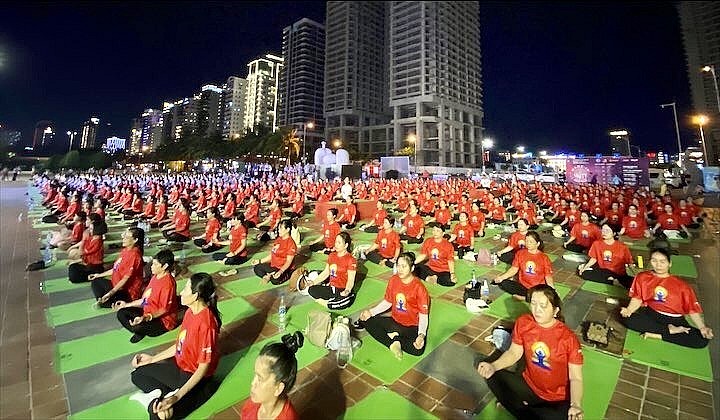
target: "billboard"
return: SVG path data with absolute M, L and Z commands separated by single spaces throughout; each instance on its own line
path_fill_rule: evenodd
M 605 157 L 567 159 L 566 168 L 566 182 L 574 184 L 591 183 L 617 185 L 621 183 L 626 186 L 649 186 L 649 160 L 645 158 L 619 157 Z

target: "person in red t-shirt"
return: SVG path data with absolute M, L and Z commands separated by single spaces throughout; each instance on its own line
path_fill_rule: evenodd
M 130 339 L 131 344 L 138 342 L 146 336 L 156 337 L 177 327 L 177 313 L 178 309 L 175 280 L 171 273 L 174 263 L 174 256 L 171 250 L 162 250 L 157 253 L 152 262 L 151 267 L 152 276 L 141 298 L 130 302 L 118 301 L 113 304 L 113 309 L 117 311 L 117 319 L 126 329 L 134 334 Z
M 479 374 L 487 380 L 488 386 L 499 402 L 510 414 L 519 419 L 531 418 L 581 420 L 583 416 L 582 404 L 583 394 L 583 379 L 582 366 L 584 362 L 582 351 L 579 341 L 573 331 L 565 325 L 561 309 L 561 299 L 555 290 L 547 285 L 537 285 L 530 289 L 527 296 L 532 314 L 521 315 L 515 322 L 510 348 L 493 361 L 487 360 L 480 363 L 477 369 Z M 519 361 L 524 356 L 526 364 L 522 373 L 504 370 Z
M 433 218 L 429 221 L 428 226 L 434 226 L 435 224 L 439 224 L 446 230 L 450 228 L 450 222 L 452 219 L 452 214 L 450 210 L 447 205 L 447 201 L 443 198 L 438 201 L 439 208 L 435 210 L 433 214 Z
M 378 233 L 382 229 L 384 220 L 388 214 L 386 210 L 384 209 L 384 205 L 382 201 L 378 200 L 376 203 L 376 210 L 373 217 L 369 223 L 365 224 L 359 228 L 362 231 L 370 233 Z
M 354 325 L 360 328 L 365 328 L 370 335 L 382 344 L 388 347 L 396 358 L 401 359 L 404 352 L 417 356 L 424 353 L 429 322 L 430 297 L 422 281 L 412 274 L 414 266 L 415 255 L 409 251 L 400 255 L 397 262 L 397 274 L 393 275 L 388 282 L 383 301 L 371 309 L 362 311 L 359 320 Z M 387 317 L 382 314 L 391 308 L 391 316 Z
M 269 208 L 269 216 L 255 227 L 263 232 L 255 238 L 264 242 L 273 239 L 277 236 L 277 229 L 282 218 L 282 212 L 280 200 L 276 198 L 271 201 Z
M 608 223 L 602 225 L 601 231 L 602 239 L 595 241 L 592 245 L 588 253 L 590 259 L 586 264 L 581 264 L 578 268 L 578 275 L 585 280 L 609 284 L 613 284 L 616 281 L 625 288 L 629 288 L 633 278 L 626 273 L 626 267 L 633 264 L 633 258 L 627 245 L 614 239 L 615 233 Z
M 680 223 L 680 218 L 674 210 L 672 204 L 665 204 L 664 207 L 665 212 L 659 215 L 656 224 L 653 229 L 657 233 L 660 229 L 674 231 L 679 231 L 680 235 L 686 238 L 691 235 L 687 227 Z
M 122 235 L 122 244 L 123 248 L 118 258 L 111 269 L 101 273 L 90 274 L 87 279 L 91 281 L 91 287 L 99 307 L 110 308 L 117 300 L 128 301 L 140 298 L 144 272 L 143 254 L 144 230 L 130 226 Z M 107 276 L 111 276 L 110 280 L 106 279 Z
M 217 307 L 216 288 L 210 275 L 206 273 L 197 273 L 192 275 L 180 294 L 181 304 L 188 307 L 183 318 L 176 341 L 173 345 L 152 356 L 144 353 L 136 354 L 133 358 L 131 364 L 134 369 L 131 374 L 131 381 L 142 391 L 129 398 L 147 405 L 151 418 L 185 418 L 209 399 L 218 385 L 212 378 L 217 368 L 220 357 L 219 336 L 221 321 Z M 172 357 L 172 361 L 164 361 Z
M 245 207 L 244 217 L 247 222 L 248 227 L 251 228 L 255 227 L 259 222 L 259 204 L 256 196 L 253 194 L 248 197 L 248 201 Z
M 388 267 L 393 267 L 402 248 L 399 234 L 393 228 L 394 222 L 394 218 L 386 215 L 382 224 L 382 229 L 378 234 L 373 244 L 365 250 L 367 260 L 379 265 L 384 265 Z
M 566 250 L 577 253 L 583 253 L 587 252 L 595 241 L 601 238 L 601 233 L 597 225 L 590 223 L 590 217 L 588 211 L 580 211 L 580 223 L 575 223 L 571 229 L 570 233 L 570 237 L 563 245 Z
M 212 207 L 206 211 L 208 218 L 206 224 L 205 230 L 203 235 L 197 236 L 192 238 L 196 246 L 200 247 L 203 253 L 211 253 L 217 251 L 223 246 L 220 240 L 221 221 L 222 217 L 217 207 Z
M 476 236 L 480 237 L 484 237 L 485 233 L 484 231 L 486 222 L 485 219 L 485 214 L 481 211 L 480 206 L 480 201 L 475 200 L 472 204 L 470 213 L 468 215 L 469 222 L 474 231 Z
M 425 230 L 423 218 L 418 213 L 417 204 L 412 200 L 408 209 L 408 215 L 404 218 L 403 225 L 399 233 L 401 240 L 406 241 L 409 243 L 418 244 L 422 243 Z
M 329 254 L 325 268 L 309 286 L 308 290 L 308 294 L 316 300 L 316 302 L 332 310 L 341 310 L 350 307 L 354 302 L 356 296 L 353 290 L 355 283 L 355 278 L 357 271 L 357 260 L 353 257 L 349 251 L 352 246 L 350 235 L 346 232 L 341 232 L 336 237 L 333 252 Z
M 468 222 L 468 214 L 462 211 L 459 216 L 459 223 L 456 224 L 450 237 L 449 241 L 457 252 L 459 258 L 463 258 L 464 254 L 474 250 L 475 240 L 474 230 L 473 229 Z
M 299 416 L 295 410 L 288 396 L 295 383 L 297 370 L 297 361 L 295 354 L 304 343 L 304 337 L 301 332 L 297 331 L 291 335 L 284 335 L 280 342 L 265 344 L 254 363 L 254 374 L 251 385 L 250 398 L 243 404 L 240 415 L 241 420 L 273 419 L 278 420 L 300 420 Z
M 702 348 L 707 346 L 709 341 L 714 336 L 712 329 L 705 324 L 702 314 L 703 312 L 693 289 L 684 281 L 677 277 L 670 274 L 671 260 L 670 254 L 664 249 L 651 250 L 650 263 L 654 270 L 639 273 L 635 278 L 629 292 L 631 300 L 627 307 L 621 309 L 622 322 L 628 328 L 643 334 L 645 338 L 655 338 L 682 346 L 694 348 Z M 693 322 L 694 326 L 690 325 L 685 319 L 685 315 L 689 316 Z
M 172 218 L 172 222 L 164 226 L 160 230 L 164 237 L 165 241 L 186 242 L 190 240 L 190 206 L 189 201 L 185 198 L 181 198 L 177 203 L 175 212 Z
M 518 251 L 526 248 L 525 242 L 525 238 L 528 232 L 529 224 L 527 220 L 523 218 L 519 218 L 516 223 L 517 231 L 512 234 L 509 239 L 506 247 L 496 252 L 496 254 L 499 260 L 507 264 L 512 264 L 515 256 Z
M 352 229 L 356 226 L 357 218 L 357 208 L 354 202 L 352 197 L 347 197 L 345 206 L 342 207 L 341 212 L 337 221 L 344 229 Z
M 622 225 L 619 235 L 625 235 L 635 240 L 641 239 L 644 237 L 650 237 L 651 235 L 644 217 L 638 213 L 638 207 L 634 204 L 630 204 L 628 207 L 628 214 L 623 218 Z
M 298 249 L 296 243 L 290 235 L 293 228 L 293 222 L 287 218 L 279 222 L 278 231 L 279 236 L 274 242 L 269 255 L 261 259 L 255 259 L 252 263 L 254 273 L 261 278 L 263 282 L 270 282 L 275 285 L 283 283 L 289 279 L 292 271 L 293 262 Z
M 164 226 L 173 221 L 168 216 L 168 203 L 167 198 L 163 195 L 158 198 L 158 203 L 156 211 L 154 216 L 149 220 L 151 228 L 156 228 Z
M 93 213 L 88 217 L 89 225 L 84 234 L 83 238 L 79 243 L 68 249 L 68 256 L 72 259 L 81 259 L 80 261 L 69 264 L 68 269 L 68 278 L 70 282 L 75 283 L 87 282 L 89 274 L 100 273 L 104 271 L 103 261 L 104 257 L 104 241 L 103 237 L 107 232 L 107 226 L 99 215 Z
M 242 213 L 235 213 L 229 223 L 230 228 L 229 239 L 219 243 L 224 246 L 229 246 L 228 252 L 217 252 L 213 254 L 213 260 L 217 261 L 221 261 L 226 265 L 238 265 L 242 264 L 248 260 L 247 243 L 247 237 L 248 229 Z M 228 271 L 219 273 L 226 276 L 236 274 Z
M 414 262 L 416 275 L 423 280 L 433 284 L 437 283 L 441 285 L 450 287 L 457 283 L 457 278 L 455 272 L 454 249 L 453 245 L 444 237 L 444 230 L 439 224 L 432 228 L 432 237 L 425 240 L 421 248 L 420 253 Z
M 326 254 L 331 253 L 334 247 L 336 237 L 341 231 L 341 227 L 336 221 L 338 214 L 338 210 L 335 208 L 331 208 L 327 210 L 326 219 L 322 224 L 321 229 L 322 234 L 309 244 L 310 251 L 315 252 L 322 251 Z
M 527 290 L 539 284 L 547 284 L 554 288 L 552 264 L 549 258 L 541 249 L 543 244 L 538 233 L 533 231 L 526 234 L 525 241 L 526 249 L 517 252 L 510 268 L 504 273 L 496 277 L 493 282 L 499 285 L 501 289 L 511 294 L 515 298 L 519 300 L 525 300 L 527 295 Z M 510 279 L 516 274 L 518 274 L 518 282 Z

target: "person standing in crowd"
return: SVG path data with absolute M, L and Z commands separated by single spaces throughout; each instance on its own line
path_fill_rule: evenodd
M 375 340 L 388 347 L 397 360 L 403 358 L 403 352 L 418 356 L 424 353 L 429 323 L 430 297 L 423 283 L 413 274 L 415 257 L 413 253 L 407 252 L 402 254 L 398 257 L 397 272 L 389 279 L 383 300 L 372 309 L 362 311 L 357 325 L 364 328 Z M 381 315 L 390 308 L 392 316 L 388 317 Z

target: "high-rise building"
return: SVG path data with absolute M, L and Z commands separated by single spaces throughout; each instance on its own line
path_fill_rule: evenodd
M 144 111 L 141 117 L 142 125 L 139 152 L 144 153 L 155 150 L 161 143 L 162 135 L 162 127 L 163 123 L 162 116 L 162 111 L 158 109 L 153 109 L 149 108 Z
M 83 123 L 81 131 L 80 148 L 83 149 L 90 149 L 96 147 L 96 139 L 100 121 L 97 117 L 92 117 Z
M 247 80 L 236 76 L 230 76 L 223 87 L 223 92 L 222 111 L 223 115 L 222 122 L 222 137 L 226 140 L 236 140 L 242 137 L 245 133 L 243 126 L 245 110 L 245 98 L 247 87 Z
M 609 132 L 610 138 L 610 149 L 611 155 L 627 156 L 631 156 L 630 145 L 630 134 L 628 130 L 622 129 L 618 129 Z
M 376 156 L 389 154 L 394 148 L 391 128 L 388 124 L 393 116 L 389 109 L 388 94 L 388 2 L 328 1 L 326 5 L 326 25 L 324 93 L 325 138 L 332 144 L 339 142 L 346 148 Z
M 703 127 L 709 164 L 716 167 L 720 162 L 720 103 L 718 103 L 717 82 L 716 74 L 720 72 L 720 3 L 700 1 L 683 1 L 678 4 L 684 44 L 694 112 L 705 115 L 709 117 L 709 123 Z
M 202 86 L 200 93 L 195 95 L 197 107 L 197 134 L 204 137 L 211 137 L 221 133 L 222 111 L 223 111 L 221 106 L 223 90 L 215 85 L 209 84 Z
M 134 118 L 131 123 L 130 138 L 130 150 L 129 150 L 131 154 L 136 154 L 140 153 L 141 149 L 141 145 L 143 128 L 143 118 Z
M 307 128 L 305 132 L 308 151 L 314 150 L 324 137 L 323 99 L 324 77 L 325 43 L 325 30 L 323 25 L 307 18 L 303 18 L 290 26 L 284 27 L 282 45 L 283 66 L 281 66 L 278 99 L 278 126 L 283 127 L 287 126 L 295 128 L 300 132 Z
M 416 148 L 417 165 L 434 165 L 456 167 L 480 167 L 483 110 L 482 101 L 479 3 L 474 1 L 460 2 L 438 1 L 395 1 L 389 3 L 389 75 L 390 79 L 389 104 L 393 111 L 394 148 L 402 148 L 413 143 Z
M 54 123 L 50 121 L 41 121 L 36 124 L 33 139 L 33 145 L 32 143 L 33 150 L 37 151 L 44 148 L 49 146 L 51 144 L 55 137 L 56 132 Z
M 272 54 L 267 54 L 262 57 L 252 61 L 248 65 L 247 88 L 245 100 L 245 109 L 243 126 L 244 130 L 255 130 L 262 126 L 273 131 L 277 131 L 277 96 L 280 68 L 283 62 L 283 58 Z

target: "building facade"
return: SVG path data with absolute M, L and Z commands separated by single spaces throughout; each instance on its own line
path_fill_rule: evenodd
M 716 88 L 717 79 L 713 80 L 716 74 L 720 74 L 720 3 L 700 1 L 683 1 L 678 5 L 687 64 L 687 69 L 690 85 L 694 113 L 706 115 L 709 119 L 708 125 L 703 126 L 709 164 L 716 167 L 720 164 L 720 105 Z M 714 72 L 701 70 L 707 66 L 713 66 Z M 698 131 L 697 138 L 701 137 Z M 699 145 L 694 143 L 689 146 Z
M 33 141 L 32 146 L 33 150 L 37 151 L 49 146 L 53 141 L 56 135 L 54 122 L 48 121 L 39 121 L 36 125 L 33 137 Z
M 293 127 L 306 136 L 304 140 L 309 155 L 318 147 L 324 136 L 323 99 L 325 47 L 325 29 L 323 25 L 306 17 L 283 29 L 282 51 L 283 65 L 280 70 L 280 78 L 278 90 L 278 127 Z
M 132 154 L 136 154 L 140 153 L 141 147 L 141 143 L 143 123 L 142 118 L 133 118 L 131 125 L 129 143 L 129 152 Z
M 245 111 L 245 99 L 247 88 L 247 80 L 236 76 L 230 76 L 227 80 L 223 87 L 222 114 L 223 114 L 221 131 L 223 139 L 228 140 L 236 140 L 244 136 L 245 132 L 243 127 Z
M 245 100 L 245 108 L 243 128 L 246 131 L 253 131 L 262 126 L 273 131 L 277 131 L 277 108 L 278 104 L 277 97 L 280 70 L 283 62 L 283 58 L 273 54 L 267 54 L 262 57 L 252 61 L 248 65 L 247 88 Z
M 81 131 L 80 145 L 80 149 L 91 149 L 96 147 L 96 143 L 97 133 L 99 128 L 100 120 L 96 117 L 92 117 L 83 123 Z

